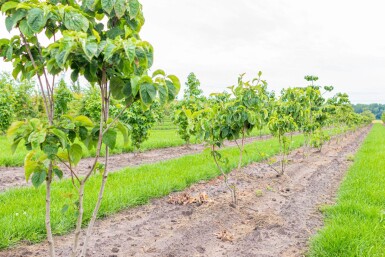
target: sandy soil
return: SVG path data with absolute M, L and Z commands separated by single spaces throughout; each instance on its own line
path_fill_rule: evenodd
M 114 155 L 110 156 L 108 165 L 111 172 L 117 171 L 123 168 L 136 166 L 148 163 L 152 163 L 177 158 L 186 155 L 199 153 L 204 150 L 205 146 L 202 144 L 195 144 L 188 147 L 182 146 L 156 149 L 138 153 L 129 153 Z M 0 192 L 13 187 L 28 186 L 32 186 L 32 181 L 26 182 L 23 167 L 0 167 Z M 77 174 L 82 175 L 86 174 L 90 169 L 94 161 L 94 158 L 87 158 L 81 160 L 76 168 Z M 258 137 L 252 137 L 245 139 L 246 144 L 259 140 L 264 140 L 272 137 L 268 135 Z M 64 177 L 69 177 L 70 175 L 69 170 L 64 165 L 60 165 L 64 172 Z M 236 146 L 235 142 L 226 142 L 224 146 Z M 103 163 L 105 158 L 100 158 L 99 162 Z
M 109 257 L 128 256 L 190 257 L 195 256 L 243 256 L 274 257 L 303 256 L 307 249 L 308 240 L 323 224 L 319 207 L 332 203 L 340 182 L 350 163 L 347 157 L 355 153 L 370 128 L 364 128 L 348 136 L 338 143 L 334 139 L 319 152 L 313 151 L 304 159 L 301 148 L 290 154 L 285 176 L 279 177 L 267 164 L 255 163 L 231 174 L 231 180 L 236 181 L 239 194 L 239 204 L 236 209 L 229 205 L 230 195 L 220 178 L 196 184 L 183 192 L 175 193 L 169 197 L 153 200 L 150 204 L 126 210 L 102 220 L 97 221 L 92 240 L 89 246 L 88 256 L 105 256 Z M 0 256 L 46 256 L 47 243 L 34 245 L 24 245 L 1 252 Z M 58 256 L 69 256 L 73 234 L 56 238 Z M 186 204 L 175 204 L 178 200 Z

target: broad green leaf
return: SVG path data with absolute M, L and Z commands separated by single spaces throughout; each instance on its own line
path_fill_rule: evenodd
M 12 60 L 13 52 L 13 47 L 14 46 L 10 45 L 9 46 L 6 53 L 6 57 L 8 60 Z
M 80 116 L 75 117 L 74 122 L 78 124 L 76 125 L 80 125 L 86 127 L 93 127 L 94 125 L 91 119 L 86 116 L 82 115 L 78 115 Z
M 168 89 L 168 101 L 172 101 L 176 98 L 177 94 L 178 94 L 174 85 L 170 81 L 166 80 L 166 84 Z
M 104 49 L 104 59 L 105 61 L 110 59 L 113 55 L 115 51 L 116 47 L 116 46 L 112 40 L 107 39 L 107 43 Z
M 157 76 L 158 75 L 166 76 L 165 72 L 161 69 L 157 69 L 159 70 L 154 71 L 152 75 L 153 78 Z
M 35 159 L 34 161 L 35 154 L 36 156 L 36 151 L 30 151 L 26 156 L 24 162 L 24 166 L 26 181 L 28 182 L 30 175 L 38 170 L 39 170 L 39 164 Z
M 28 142 L 31 143 L 33 148 L 37 148 L 41 145 L 40 144 L 44 142 L 46 137 L 46 132 L 45 130 L 41 130 L 39 131 L 35 131 L 30 134 L 28 138 Z
M 89 23 L 88 19 L 81 14 L 76 12 L 70 11 L 66 12 L 65 11 L 64 21 L 64 25 L 65 25 L 67 29 L 77 31 L 82 31 L 86 32 L 87 31 L 89 27 Z
M 114 149 L 116 144 L 117 132 L 111 129 L 108 129 L 104 134 L 102 139 L 103 143 L 109 147 L 110 149 Z
M 75 82 L 78 80 L 79 74 L 79 70 L 76 70 L 76 69 L 72 71 L 71 76 L 70 76 L 72 81 Z
M 34 187 L 37 188 L 46 180 L 47 175 L 46 171 L 42 170 L 43 171 L 35 172 L 34 173 L 31 180 Z
M 19 138 L 18 138 L 15 140 L 13 142 L 11 146 L 12 155 L 13 154 L 14 154 L 19 144 L 22 139 L 21 137 Z
M 15 134 L 19 129 L 20 128 L 24 125 L 27 124 L 23 121 L 15 121 L 15 123 L 14 121 L 8 129 L 7 132 L 7 136 L 10 137 L 14 135 L 15 135 Z
M 132 63 L 135 57 L 135 47 L 136 47 L 134 43 L 130 40 L 124 40 L 123 43 L 123 47 L 126 55 L 130 63 Z
M 9 32 L 10 32 L 13 27 L 23 18 L 26 16 L 27 12 L 26 10 L 20 9 L 11 15 L 13 16 L 8 16 L 5 21 L 6 27 Z
M 38 8 L 34 8 L 30 10 L 29 9 L 27 16 L 27 22 L 29 26 L 34 33 L 37 33 L 41 31 L 44 26 L 46 21 L 44 17 L 44 11 Z
M 166 77 L 169 78 L 172 82 L 176 90 L 177 95 L 178 94 L 180 90 L 180 86 L 181 87 L 179 79 L 174 75 L 170 75 Z
M 124 16 L 125 12 L 127 8 L 126 0 L 114 0 L 116 1 L 115 4 L 114 8 L 116 15 L 119 19 L 123 16 Z
M 169 101 L 169 97 L 168 88 L 166 84 L 158 84 L 159 99 L 160 99 L 161 104 L 164 104 L 168 102 Z
M 66 133 L 61 130 L 55 128 L 51 130 L 52 133 L 57 136 L 61 143 L 63 148 L 65 148 L 67 144 L 66 141 L 67 143 L 67 137 Z
M 72 164 L 75 166 L 78 164 L 82 157 L 82 148 L 79 144 L 75 143 L 76 144 L 72 144 L 69 150 L 69 156 Z
M 63 178 L 63 171 L 58 168 L 53 168 L 53 171 L 55 175 L 57 175 L 58 178 L 61 179 Z
M 83 50 L 89 61 L 93 60 L 91 59 L 96 55 L 98 48 L 98 47 L 97 43 L 90 40 L 87 40 L 82 44 Z
M 22 20 L 19 24 L 19 28 L 23 34 L 27 37 L 32 37 L 34 34 L 33 30 L 32 30 L 28 24 L 29 23 L 25 20 Z
M 150 105 L 154 100 L 156 96 L 156 88 L 153 83 L 143 82 L 145 83 L 140 84 L 140 95 L 142 103 L 146 105 Z
M 116 100 L 120 100 L 124 98 L 123 89 L 125 85 L 124 81 L 117 77 L 112 77 L 110 81 L 110 90 L 112 95 Z
M 130 81 L 131 81 L 131 84 L 132 96 L 135 97 L 139 91 L 140 86 L 139 81 L 140 81 L 140 77 L 134 76 L 136 77 L 132 77 Z
M 134 19 L 138 14 L 140 9 L 140 4 L 138 0 L 129 0 L 129 13 L 130 19 Z
M 120 131 L 123 136 L 124 140 L 124 146 L 127 146 L 129 141 L 128 132 L 127 126 L 120 122 L 118 122 L 116 126 L 119 131 Z
M 49 159 L 53 159 L 53 158 L 58 152 L 58 146 L 55 144 L 45 144 L 42 149 L 44 153 L 48 156 Z
M 115 0 L 101 0 L 101 3 L 103 10 L 109 14 L 110 14 L 113 9 L 115 4 Z
M 19 3 L 17 2 L 11 1 L 7 1 L 9 2 L 6 2 L 2 5 L 1 10 L 3 12 L 7 12 L 9 10 L 16 8 Z

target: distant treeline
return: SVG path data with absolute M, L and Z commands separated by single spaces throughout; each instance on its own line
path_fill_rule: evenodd
M 374 103 L 372 104 L 353 104 L 354 111 L 357 113 L 361 113 L 366 110 L 368 110 L 372 112 L 376 117 L 376 119 L 380 119 L 382 114 L 385 110 L 385 104 L 382 104 Z

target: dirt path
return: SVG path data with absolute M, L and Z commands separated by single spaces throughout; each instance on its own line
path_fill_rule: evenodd
M 148 163 L 152 163 L 177 158 L 186 155 L 199 153 L 204 150 L 205 146 L 202 144 L 196 144 L 189 147 L 183 146 L 155 149 L 139 153 L 127 153 L 110 156 L 108 165 L 111 172 L 117 171 L 123 168 L 136 166 Z M 0 192 L 13 187 L 28 186 L 32 186 L 31 181 L 25 182 L 24 167 L 0 167 Z M 95 158 L 87 158 L 81 160 L 76 169 L 78 175 L 85 175 L 90 169 Z M 254 141 L 272 138 L 268 134 L 260 137 L 252 137 L 245 139 L 246 144 Z M 69 171 L 63 164 L 61 168 L 64 170 L 64 177 L 69 177 Z M 225 146 L 236 146 L 235 142 L 226 142 Z M 102 157 L 99 162 L 105 162 Z
M 303 256 L 307 249 L 308 240 L 322 224 L 322 216 L 318 210 L 319 207 L 332 202 L 340 182 L 350 163 L 346 158 L 355 153 L 370 128 L 366 128 L 349 135 L 338 144 L 333 140 L 323 148 L 321 153 L 314 151 L 304 160 L 301 149 L 294 151 L 290 156 L 285 176 L 277 178 L 275 172 L 264 163 L 256 163 L 243 168 L 242 172 L 231 175 L 231 180 L 236 180 L 239 193 L 239 208 L 233 208 L 229 205 L 230 195 L 219 178 L 207 182 L 196 184 L 183 192 L 172 194 L 171 199 L 184 199 L 182 195 L 195 196 L 207 192 L 208 202 L 197 204 L 176 205 L 168 203 L 168 197 L 155 200 L 150 204 L 126 210 L 105 219 L 97 221 L 92 240 L 89 247 L 89 256 L 97 257 L 140 256 L 178 257 L 205 256 L 274 257 Z M 0 256 L 46 256 L 47 243 L 18 247 L 4 252 L 0 252 Z M 56 238 L 58 256 L 69 256 L 73 234 Z

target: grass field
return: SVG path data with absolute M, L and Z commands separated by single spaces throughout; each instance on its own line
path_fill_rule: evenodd
M 150 132 L 149 139 L 142 144 L 141 150 L 144 151 L 151 149 L 155 149 L 175 146 L 179 146 L 184 144 L 184 142 L 177 133 L 176 129 L 155 129 Z M 19 145 L 15 154 L 12 154 L 11 149 L 11 141 L 5 136 L 0 136 L 0 152 L 2 153 L 0 156 L 0 167 L 23 166 L 24 158 L 27 152 L 22 142 Z M 123 142 L 123 138 L 119 133 L 116 147 L 111 154 L 117 154 L 127 152 L 131 152 L 134 150 L 132 146 L 124 147 Z M 251 132 L 250 136 L 257 136 L 261 134 L 264 135 L 268 133 L 267 129 L 261 130 L 263 131 L 255 130 Z M 89 157 L 95 155 L 95 150 L 89 151 L 83 146 L 84 157 Z M 102 155 L 104 155 L 104 150 L 102 150 Z M 195 143 L 194 139 L 190 142 Z
M 131 206 L 147 203 L 149 199 L 166 195 L 171 192 L 181 190 L 192 184 L 201 180 L 206 180 L 218 176 L 219 173 L 209 153 L 205 152 L 199 154 L 186 156 L 176 159 L 149 165 L 145 165 L 135 168 L 128 168 L 119 172 L 111 173 L 107 185 L 106 191 L 100 211 L 98 216 L 105 216 Z M 44 217 L 45 195 L 45 187 L 43 186 L 38 189 L 26 188 L 12 189 L 0 194 L 0 249 L 8 247 L 22 240 L 37 242 L 45 239 Z M 65 233 L 73 229 L 76 218 L 73 207 L 76 200 L 76 193 L 69 180 L 54 182 L 52 193 L 52 223 L 54 234 L 60 234 Z M 246 145 L 243 166 L 255 161 L 260 161 L 261 157 L 257 153 L 257 148 L 268 156 L 276 154 L 280 149 L 276 138 L 257 142 Z M 85 208 L 85 221 L 89 220 L 91 210 L 95 203 L 101 176 L 94 176 L 90 180 L 86 189 Z M 239 156 L 237 147 L 222 149 L 222 154 L 229 158 L 229 164 L 226 168 L 227 172 L 236 167 Z M 293 136 L 293 147 L 299 147 L 303 141 L 303 135 Z M 62 213 L 63 203 L 72 206 L 67 212 Z
M 385 256 L 385 144 L 385 127 L 381 124 L 374 124 L 374 126 L 358 152 L 355 156 L 353 165 L 350 168 L 338 192 L 338 197 L 336 205 L 325 208 L 325 227 L 312 239 L 309 256 L 342 257 L 370 257 Z

